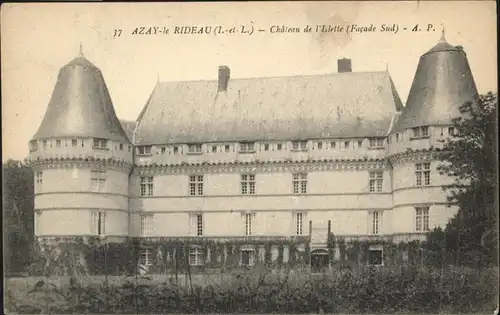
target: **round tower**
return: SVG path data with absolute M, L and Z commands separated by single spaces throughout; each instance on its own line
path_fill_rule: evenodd
M 133 148 L 115 113 L 111 98 L 101 71 L 81 54 L 60 69 L 55 87 L 43 120 L 38 130 L 30 142 L 30 160 L 35 176 L 35 235 L 40 241 L 69 240 L 82 236 L 85 241 L 94 236 L 104 238 L 109 242 L 123 241 L 128 235 L 129 215 L 128 189 L 129 177 L 133 162 Z
M 452 46 L 445 40 L 444 29 L 441 39 L 434 47 L 421 56 L 405 108 L 395 118 L 393 127 L 388 137 L 388 155 L 393 167 L 393 229 L 396 234 L 411 231 L 422 239 L 426 231 L 438 226 L 444 226 L 457 210 L 446 206 L 446 192 L 442 191 L 442 186 L 451 182 L 451 178 L 439 174 L 437 168 L 440 163 L 438 156 L 439 150 L 443 145 L 442 141 L 453 135 L 453 119 L 462 116 L 458 108 L 464 103 L 475 100 L 478 93 L 465 52 L 461 46 Z

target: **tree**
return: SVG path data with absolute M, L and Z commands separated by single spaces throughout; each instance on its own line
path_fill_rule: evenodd
M 4 254 L 7 272 L 15 272 L 24 271 L 30 261 L 30 253 L 31 247 L 34 237 L 34 195 L 33 173 L 26 160 L 22 162 L 9 159 L 3 166 L 3 213 L 4 227 L 3 231 L 4 241 Z
M 466 103 L 460 106 L 461 117 L 454 119 L 453 124 L 454 135 L 445 141 L 442 153 L 439 158 L 444 162 L 438 168 L 440 174 L 451 176 L 454 180 L 452 184 L 442 187 L 447 193 L 448 204 L 458 206 L 457 214 L 452 218 L 443 231 L 433 231 L 428 236 L 429 246 L 435 248 L 438 243 L 445 247 L 446 257 L 452 257 L 457 264 L 487 265 L 498 262 L 497 235 L 498 212 L 497 204 L 498 188 L 497 181 L 498 177 L 497 112 L 497 94 L 489 93 L 478 96 L 475 102 Z

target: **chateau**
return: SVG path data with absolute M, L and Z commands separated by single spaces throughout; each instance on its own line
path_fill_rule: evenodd
M 271 241 L 298 243 L 292 250 L 320 257 L 328 252 L 328 234 L 344 240 L 372 240 L 369 263 L 381 264 L 384 251 L 376 242 L 407 242 L 424 239 L 426 231 L 446 224 L 457 210 L 447 206 L 442 186 L 451 180 L 439 174 L 437 155 L 444 139 L 453 135 L 452 119 L 459 116 L 459 105 L 476 97 L 477 91 L 463 47 L 448 44 L 443 35 L 440 41 L 420 57 L 406 105 L 402 103 L 388 71 L 370 72 L 352 72 L 351 59 L 339 59 L 337 74 L 233 79 L 228 66 L 220 66 L 216 80 L 179 82 L 157 82 L 135 124 L 118 120 L 102 72 L 81 54 L 61 69 L 43 121 L 30 143 L 30 160 L 35 173 L 35 235 L 41 240 L 101 237 L 109 243 L 120 243 L 127 239 L 140 239 L 140 263 L 151 267 L 159 259 L 172 260 L 171 251 L 161 252 L 155 245 L 187 239 L 193 244 L 186 255 L 191 266 L 200 266 L 209 260 L 221 262 L 235 251 L 224 245 L 220 255 L 214 254 L 214 249 L 196 245 L 206 239 L 224 243 L 238 242 L 237 260 L 239 265 L 249 265 L 266 255 L 285 262 L 291 259 L 290 246 L 280 252 Z M 258 245 L 260 241 L 271 242 L 268 247 Z M 332 255 L 338 258 L 341 253 L 336 248 Z

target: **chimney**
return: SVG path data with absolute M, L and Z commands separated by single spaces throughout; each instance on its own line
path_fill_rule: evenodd
M 230 78 L 230 70 L 228 66 L 219 66 L 218 79 L 218 91 L 226 91 L 228 86 L 228 82 Z
M 341 58 L 343 59 L 338 59 L 338 73 L 351 72 L 352 72 L 352 68 L 351 59 L 345 58 Z

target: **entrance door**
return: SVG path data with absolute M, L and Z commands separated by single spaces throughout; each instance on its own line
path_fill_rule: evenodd
M 328 269 L 329 265 L 328 252 L 322 249 L 318 249 L 311 252 L 311 271 L 316 273 L 324 271 Z

